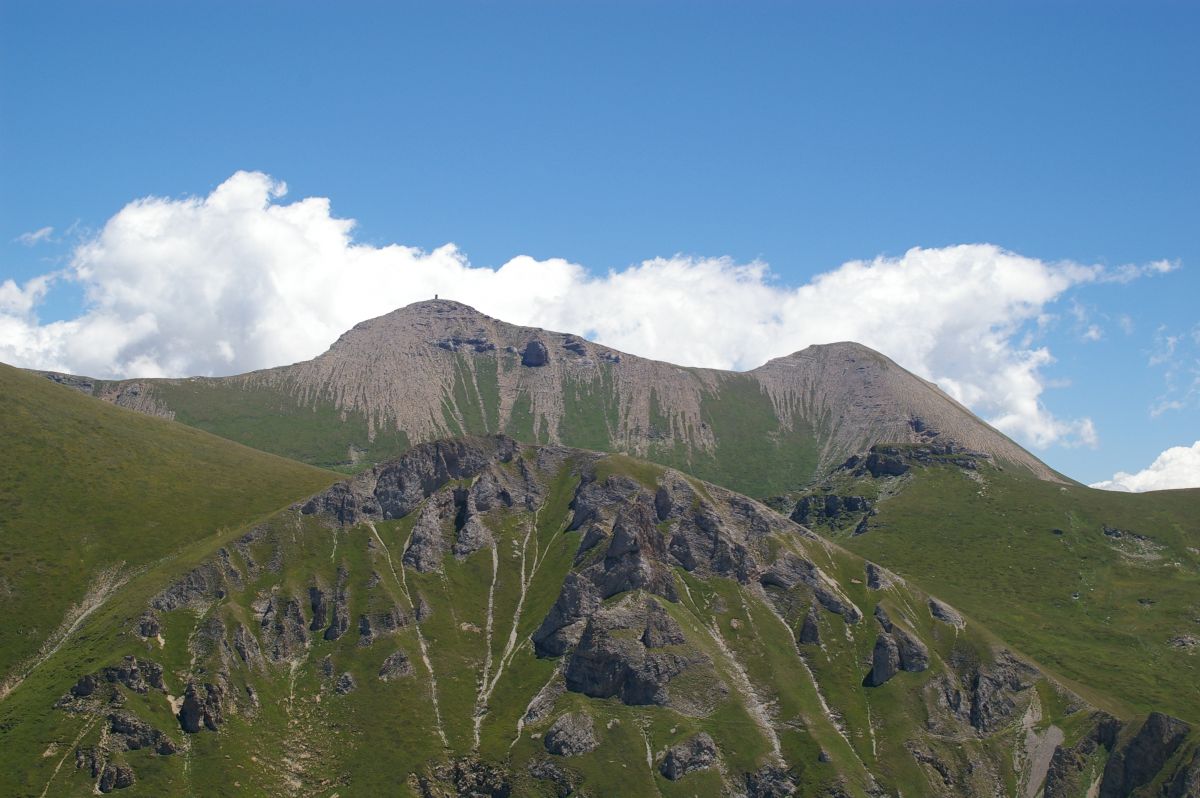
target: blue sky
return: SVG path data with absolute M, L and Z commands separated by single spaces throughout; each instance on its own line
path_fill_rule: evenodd
M 910 249 L 988 243 L 1048 265 L 1064 261 L 1110 268 L 1165 260 L 1179 267 L 1128 281 L 1080 280 L 1037 305 L 1038 318 L 1014 318 L 1010 345 L 1047 349 L 1055 360 L 1037 369 L 1045 410 L 1059 419 L 1092 419 L 1095 444 L 1066 435 L 1035 450 L 1050 464 L 1086 482 L 1144 468 L 1163 450 L 1200 439 L 1200 398 L 1193 383 L 1200 360 L 1200 146 L 1200 7 L 1186 3 L 514 4 L 6 3 L 0 9 L 0 280 L 26 281 L 78 263 L 78 250 L 130 202 L 142 197 L 205 197 L 239 170 L 259 171 L 287 184 L 286 200 L 329 197 L 334 217 L 357 220 L 353 240 L 380 248 L 395 242 L 429 251 L 452 241 L 473 266 L 498 268 L 518 256 L 564 259 L 597 276 L 674 255 L 770 264 L 769 284 L 787 290 L 850 261 L 903 257 Z M 78 317 L 97 302 L 94 286 L 77 276 L 59 279 L 19 309 L 29 329 Z M 39 242 L 21 237 L 51 227 Z

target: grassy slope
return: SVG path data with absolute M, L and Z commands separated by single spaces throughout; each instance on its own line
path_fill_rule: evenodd
M 372 434 L 366 418 L 360 413 L 340 411 L 326 400 L 303 406 L 288 392 L 259 385 L 250 388 L 227 380 L 198 379 L 150 381 L 154 396 L 176 413 L 176 420 L 252 447 L 322 467 L 353 471 L 358 463 L 365 464 L 395 458 L 412 444 L 404 432 L 384 424 Z M 771 401 L 753 377 L 725 374 L 716 390 L 704 394 L 701 413 L 717 442 L 713 450 L 696 450 L 681 444 L 652 443 L 646 454 L 647 459 L 684 470 L 701 478 L 750 495 L 774 495 L 794 490 L 809 482 L 817 465 L 819 446 L 816 432 L 797 418 L 782 424 Z M 521 368 L 512 357 L 499 364 L 490 358 L 467 359 L 459 354 L 453 392 L 442 399 L 445 435 L 506 433 L 525 443 L 549 443 L 549 430 L 535 427 L 529 395 L 519 395 L 505 419 L 500 418 L 495 368 Z M 619 425 L 619 408 L 609 365 L 604 365 L 592 380 L 568 379 L 563 386 L 564 412 L 559 431 L 560 443 L 579 448 L 603 451 L 617 450 L 612 440 Z M 672 423 L 654 402 L 650 434 L 669 432 Z M 697 430 L 675 430 L 677 439 L 696 438 Z
M 1200 490 L 1123 494 L 1046 483 L 1012 471 L 985 470 L 985 486 L 952 468 L 919 469 L 915 478 L 898 496 L 882 502 L 867 534 L 842 540 L 851 549 L 902 574 L 981 621 L 1001 637 L 1059 673 L 1121 702 L 1111 708 L 1121 714 L 1157 709 L 1200 722 L 1200 657 L 1169 642 L 1173 637 L 1200 633 Z M 1149 542 L 1105 536 L 1104 525 L 1148 536 Z
M 0 365 L 0 440 L 4 441 L 0 486 L 0 611 L 8 621 L 0 627 L 0 674 L 9 675 L 36 652 L 89 590 L 99 587 L 98 575 L 106 573 L 117 582 L 189 544 L 244 524 L 330 484 L 336 476 L 311 467 L 253 450 L 184 426 L 118 408 L 11 367 Z
M 772 707 L 781 746 L 807 794 L 841 773 L 852 795 L 865 795 L 866 767 L 906 794 L 923 794 L 927 778 L 900 743 L 923 730 L 923 686 L 940 671 L 899 675 L 884 688 L 866 691 L 860 684 L 877 630 L 868 613 L 876 600 L 886 602 L 893 619 L 910 624 L 942 659 L 964 644 L 986 650 L 989 642 L 975 626 L 960 638 L 922 612 L 923 596 L 904 586 L 874 593 L 862 586 L 863 562 L 849 553 L 805 540 L 778 540 L 813 559 L 840 582 L 868 617 L 853 628 L 831 613 L 821 613 L 823 647 L 807 647 L 810 677 L 792 639 L 812 599 L 804 588 L 776 596 L 778 615 L 754 587 L 677 571 L 682 601 L 666 605 L 694 645 L 707 654 L 732 692 L 708 717 L 690 717 L 664 707 L 634 707 L 569 693 L 559 698 L 553 716 L 573 708 L 592 713 L 603 744 L 596 754 L 559 761 L 582 776 L 593 795 L 716 795 L 721 775 L 710 771 L 668 783 L 645 758 L 702 730 L 712 733 L 734 775 L 762 765 L 770 749 L 736 688 L 735 668 L 745 670 L 760 700 Z M 165 646 L 140 641 L 126 631 L 153 593 L 182 570 L 242 534 L 233 529 L 197 541 L 178 559 L 136 577 L 86 623 L 77 636 L 0 706 L 0 793 L 35 796 L 48 784 L 53 794 L 90 794 L 92 781 L 72 767 L 73 746 L 97 742 L 101 729 L 84 718 L 47 708 L 80 675 L 131 652 L 165 664 L 169 692 L 178 696 L 195 665 L 190 648 L 203 622 L 219 616 L 231 633 L 239 622 L 258 632 L 252 602 L 267 591 L 303 597 L 313 580 L 332 585 L 339 564 L 350 571 L 351 617 L 394 604 L 413 612 L 403 587 L 427 600 L 433 613 L 421 627 L 429 647 L 445 734 L 456 753 L 470 749 L 476 680 L 484 657 L 487 595 L 493 574 L 487 549 L 461 562 L 447 556 L 444 575 L 404 572 L 401 556 L 415 516 L 334 533 L 313 518 L 284 511 L 265 522 L 273 531 L 249 552 L 260 565 L 274 559 L 272 538 L 285 542 L 279 573 L 267 571 L 202 614 L 183 609 L 162 615 Z M 362 647 L 353 625 L 336 643 L 316 638 L 296 668 L 272 664 L 263 672 L 234 671 L 235 684 L 251 679 L 262 701 L 256 716 L 232 715 L 218 734 L 181 735 L 161 694 L 130 696 L 128 708 L 165 730 L 186 749 L 171 758 L 140 751 L 125 754 L 139 779 L 126 795 L 278 793 L 291 777 L 342 795 L 409 794 L 407 774 L 444 755 L 435 733 L 429 683 L 413 626 Z M 553 476 L 545 503 L 537 514 L 496 510 L 486 517 L 498 544 L 492 656 L 501 657 L 517 605 L 521 547 L 541 564 L 517 622 L 518 649 L 493 695 L 482 729 L 480 754 L 490 760 L 508 763 L 517 777 L 516 795 L 545 794 L 549 785 L 523 776 L 532 759 L 544 757 L 540 724 L 517 735 L 517 719 L 554 670 L 555 661 L 534 657 L 526 640 L 553 603 L 579 543 L 579 533 L 564 532 L 579 474 L 569 465 Z M 997 741 L 945 744 L 941 756 L 988 761 L 1011 781 L 1007 736 Z M 624 473 L 653 488 L 661 468 L 617 455 L 596 465 L 597 478 Z M 413 676 L 386 684 L 375 678 L 382 658 L 400 648 L 415 667 Z M 352 672 L 359 686 L 351 695 L 337 696 L 319 670 L 325 655 L 332 657 L 335 673 Z M 849 729 L 847 741 L 823 716 L 816 684 Z M 678 689 L 709 691 L 709 683 L 690 685 L 684 680 Z M 832 755 L 832 764 L 816 763 L 822 749 Z M 234 564 L 246 571 L 246 558 L 233 551 Z M 368 589 L 370 572 L 381 574 L 382 582 Z M 1050 705 L 1047 720 L 1065 725 Z

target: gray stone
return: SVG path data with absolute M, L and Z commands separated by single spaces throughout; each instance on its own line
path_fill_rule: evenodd
M 353 676 L 350 672 L 343 672 L 336 681 L 334 689 L 340 695 L 345 695 L 350 693 L 357 689 L 357 683 Z
M 407 677 L 414 672 L 408 656 L 401 650 L 397 650 L 384 660 L 378 672 L 378 678 L 382 681 L 387 682 Z
M 660 768 L 661 775 L 674 782 L 692 772 L 709 768 L 716 762 L 718 753 L 715 743 L 708 733 L 702 732 L 679 744 L 668 749 Z
M 543 740 L 546 750 L 553 754 L 561 756 L 577 756 L 594 750 L 598 745 L 591 717 L 581 712 L 572 712 L 560 716 L 547 731 Z
M 528 367 L 541 367 L 547 364 L 549 360 L 548 350 L 542 342 L 535 339 L 528 342 L 522 352 L 522 356 L 521 365 Z
M 932 617 L 937 620 L 948 624 L 960 629 L 965 627 L 965 621 L 959 613 L 953 608 L 936 598 L 930 597 L 928 603 L 929 610 Z

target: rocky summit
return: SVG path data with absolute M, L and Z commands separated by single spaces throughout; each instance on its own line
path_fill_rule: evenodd
M 7 795 L 560 796 L 1012 796 L 1058 798 L 1179 798 L 1200 795 L 1200 672 L 1191 640 L 1200 628 L 1200 491 L 1107 495 L 1067 481 L 927 383 L 854 343 L 811 348 L 742 374 L 682 368 L 617 352 L 575 336 L 509 325 L 440 299 L 360 324 L 312 362 L 223 379 L 105 381 L 0 368 L 0 420 L 9 468 L 0 484 L 0 604 L 13 622 L 0 629 L 0 793 Z

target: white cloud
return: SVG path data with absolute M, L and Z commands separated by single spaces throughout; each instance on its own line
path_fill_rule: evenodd
M 661 257 L 600 276 L 575 263 L 518 256 L 498 268 L 474 267 L 452 243 L 428 252 L 400 245 L 374 246 L 353 241 L 354 221 L 333 217 L 328 199 L 313 197 L 285 205 L 286 185 L 260 173 L 238 172 L 205 197 L 132 201 L 75 250 L 67 277 L 83 285 L 88 309 L 76 319 L 40 325 L 34 312 L 51 282 L 0 285 L 0 359 L 22 365 L 102 376 L 228 374 L 293 362 L 318 355 L 345 329 L 362 320 L 438 293 L 509 321 L 580 333 L 625 351 L 690 365 L 745 369 L 815 343 L 856 339 L 936 383 L 1006 432 L 1030 445 L 1095 444 L 1096 434 L 1090 419 L 1059 419 L 1044 406 L 1042 371 L 1054 358 L 1032 333 L 1054 316 L 1047 308 L 1079 283 L 1123 280 L 1129 268 L 1152 272 L 1173 267 L 1102 267 L 1043 262 L 984 244 L 910 250 L 901 256 L 848 262 L 797 287 L 779 285 L 765 263 L 740 264 L 726 258 Z
M 16 238 L 15 241 L 25 246 L 30 247 L 42 242 L 50 240 L 55 228 L 50 226 L 46 226 L 35 231 L 23 233 Z
M 1104 282 L 1125 284 L 1145 276 L 1170 273 L 1181 268 L 1182 264 L 1178 261 L 1159 260 L 1144 264 L 1125 264 L 1109 270 L 1104 270 L 1098 279 Z
M 1200 487 L 1200 441 L 1196 441 L 1191 447 L 1179 446 L 1170 448 L 1161 453 L 1150 466 L 1136 473 L 1117 472 L 1112 479 L 1092 484 L 1091 487 L 1108 490 L 1138 492 L 1157 490 Z

